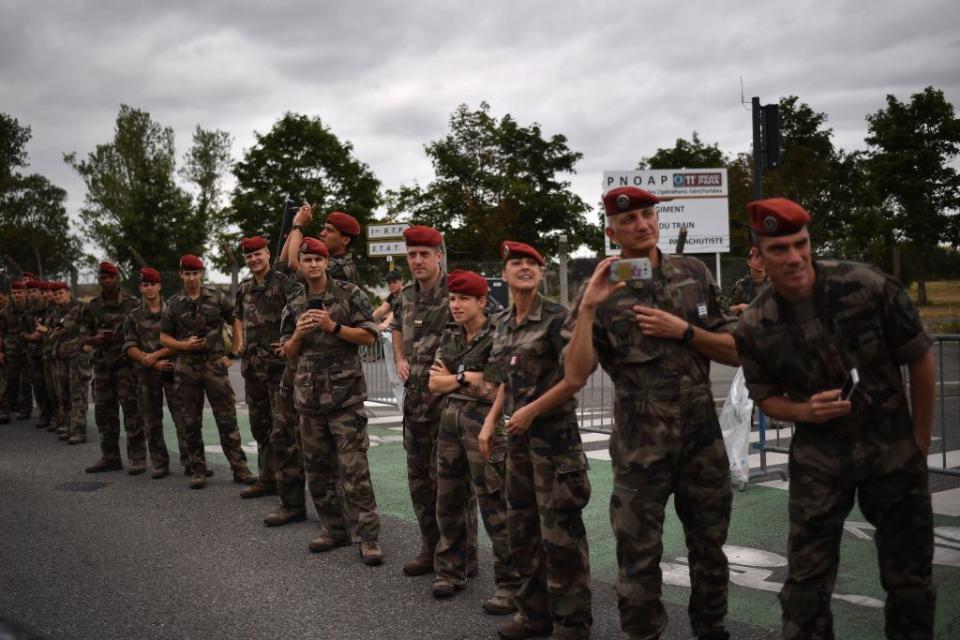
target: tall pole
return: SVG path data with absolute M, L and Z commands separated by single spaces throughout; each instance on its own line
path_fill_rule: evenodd
M 568 278 L 567 273 L 567 264 L 569 247 L 568 242 L 568 238 L 566 234 L 559 235 L 559 281 L 560 303 L 564 306 L 569 306 Z
M 753 187 L 754 199 L 758 200 L 762 198 L 762 186 L 761 182 L 762 158 L 761 123 L 762 115 L 762 111 L 759 97 L 752 97 L 753 149 Z

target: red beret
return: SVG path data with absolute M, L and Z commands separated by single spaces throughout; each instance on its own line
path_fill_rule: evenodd
M 119 271 L 117 267 L 111 263 L 107 262 L 101 262 L 99 265 L 99 274 L 114 275 L 119 275 Z
M 69 286 L 66 282 L 62 281 L 56 281 L 51 283 L 51 289 L 55 291 L 58 290 L 69 290 Z
M 319 255 L 325 257 L 329 257 L 329 251 L 326 245 L 321 240 L 311 237 L 304 237 L 300 250 L 300 254 L 310 254 Z
M 341 233 L 353 236 L 359 236 L 362 231 L 358 222 L 354 217 L 342 212 L 334 211 L 328 217 L 326 222 L 337 228 Z
M 477 297 L 487 296 L 489 290 L 487 280 L 478 274 L 471 271 L 456 269 L 448 274 L 447 279 L 447 285 L 449 292 Z
M 197 271 L 205 269 L 203 261 L 195 255 L 189 254 L 181 256 L 180 263 L 180 271 Z
M 161 283 L 160 273 L 156 269 L 149 267 L 144 267 L 140 269 L 140 279 L 141 283 Z
M 403 231 L 403 236 L 405 240 L 406 246 L 442 247 L 443 242 L 443 236 L 436 229 L 426 226 L 411 226 Z
M 29 278 L 24 281 L 24 289 L 40 289 L 40 283 L 37 279 Z
M 56 289 L 54 287 L 55 283 L 51 281 L 50 281 L 41 281 L 41 289 L 47 291 L 52 291 Z
M 620 187 L 609 191 L 604 195 L 603 200 L 606 215 L 608 216 L 635 210 L 649 208 L 662 201 L 661 199 L 652 193 L 636 187 Z
M 35 280 L 37 279 L 37 275 L 33 273 L 28 271 L 24 271 L 22 274 L 22 280 L 26 280 L 30 279 Z
M 267 246 L 268 243 L 266 239 L 261 236 L 256 236 L 249 238 L 245 237 L 241 239 L 241 247 L 244 254 L 255 252 Z
M 799 232 L 806 225 L 812 220 L 808 212 L 795 202 L 782 198 L 770 198 L 751 202 L 747 206 L 750 228 L 753 233 L 759 236 L 770 237 L 784 236 Z
M 11 290 L 25 290 L 25 282 L 21 280 L 16 280 L 11 282 Z
M 506 240 L 501 244 L 501 257 L 505 262 L 511 259 L 523 257 L 528 257 L 534 260 L 541 266 L 545 266 L 545 261 L 541 254 L 534 248 L 528 244 Z

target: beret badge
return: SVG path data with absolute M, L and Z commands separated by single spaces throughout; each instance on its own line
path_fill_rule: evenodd
M 616 202 L 619 209 L 622 210 L 627 210 L 630 205 L 630 197 L 626 194 L 620 194 L 617 198 Z
M 778 222 L 774 216 L 766 216 L 763 220 L 763 224 L 764 230 L 768 233 L 776 233 L 778 226 Z

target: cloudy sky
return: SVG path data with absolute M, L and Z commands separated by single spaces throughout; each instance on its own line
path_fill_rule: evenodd
M 276 0 L 269 2 L 182 1 L 144 2 L 0 0 L 0 109 L 32 127 L 31 168 L 68 190 L 70 215 L 75 216 L 86 192 L 81 181 L 62 161 L 63 152 L 86 153 L 111 138 L 120 103 L 148 110 L 157 121 L 176 130 L 178 157 L 186 151 L 195 125 L 226 130 L 233 134 L 235 158 L 287 110 L 320 116 L 337 136 L 354 144 L 356 158 L 369 164 L 386 189 L 433 176 L 422 145 L 445 134 L 450 113 L 462 102 L 474 107 L 486 99 L 497 116 L 510 112 L 522 125 L 538 121 L 546 134 L 566 134 L 571 148 L 584 154 L 572 186 L 588 202 L 597 202 L 603 170 L 630 169 L 643 157 L 697 130 L 703 139 L 733 153 L 748 150 L 751 131 L 750 115 L 740 103 L 740 76 L 747 100 L 758 95 L 765 104 L 791 94 L 828 115 L 838 147 L 862 148 L 866 115 L 882 108 L 888 92 L 903 99 L 931 84 L 960 108 L 960 3 L 955 0 L 792 2 L 759 1 L 613 2 L 454 1 L 420 2 L 351 2 Z

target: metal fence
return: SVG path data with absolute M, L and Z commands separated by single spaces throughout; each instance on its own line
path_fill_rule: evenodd
M 936 370 L 936 400 L 934 411 L 933 441 L 928 459 L 929 472 L 960 476 L 960 335 L 934 335 L 933 352 Z M 369 349 L 362 349 L 369 399 L 402 408 L 402 388 L 394 368 L 391 337 L 388 333 L 381 333 L 380 339 Z M 613 384 L 606 372 L 599 368 L 590 377 L 584 388 L 578 394 L 578 417 L 582 430 L 609 433 L 613 427 Z M 770 420 L 756 410 L 753 427 L 757 441 L 751 444 L 752 450 L 760 454 L 760 466 L 751 475 L 757 478 L 768 475 L 766 453 L 788 453 L 794 426 L 790 423 Z M 909 386 L 909 378 L 904 371 L 904 379 Z

